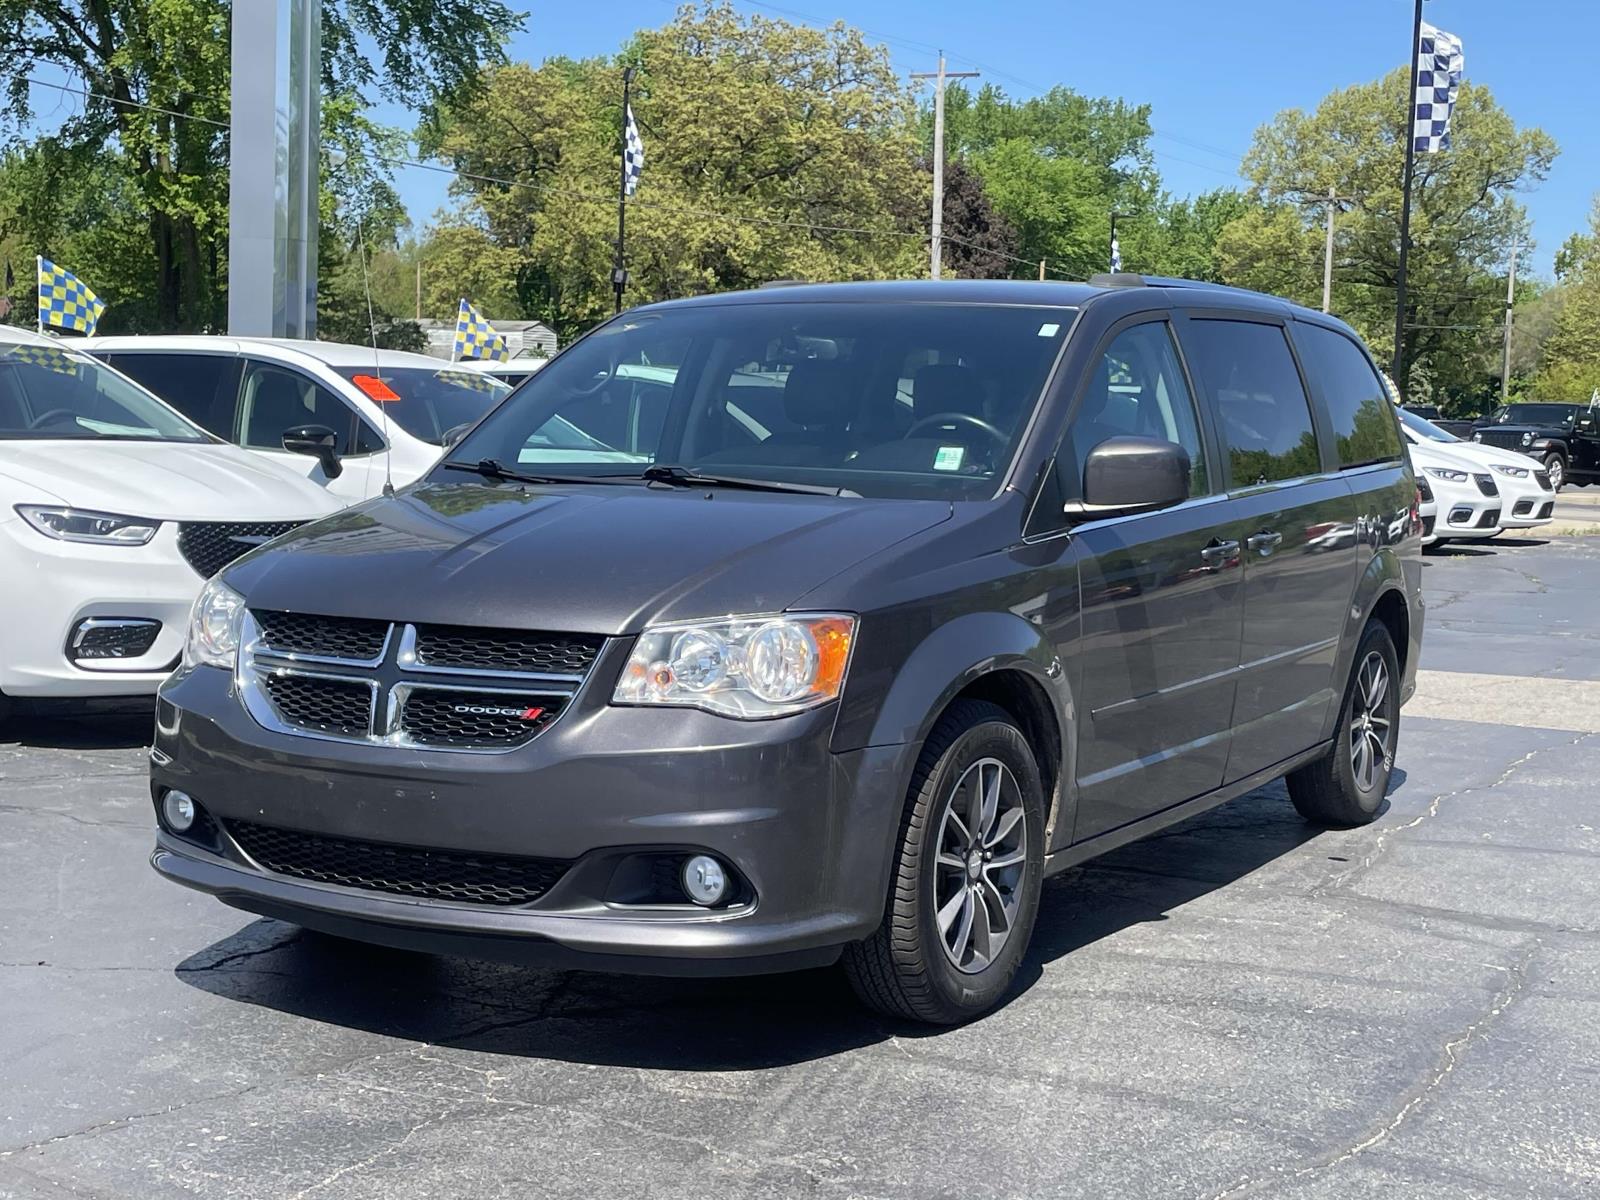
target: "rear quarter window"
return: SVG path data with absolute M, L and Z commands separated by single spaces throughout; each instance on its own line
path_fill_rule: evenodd
M 1336 331 L 1308 324 L 1296 324 L 1295 337 L 1314 387 L 1320 392 L 1327 409 L 1341 467 L 1353 467 L 1400 460 L 1403 451 L 1395 416 L 1381 381 L 1357 343 Z

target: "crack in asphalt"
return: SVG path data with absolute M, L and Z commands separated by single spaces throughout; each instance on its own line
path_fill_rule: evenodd
M 1524 946 L 1516 961 L 1506 968 L 1507 979 L 1482 1015 L 1445 1041 L 1430 1073 L 1419 1085 L 1412 1088 L 1389 1119 L 1350 1144 L 1330 1150 L 1313 1161 L 1292 1169 L 1285 1168 L 1243 1178 L 1227 1188 L 1210 1196 L 1208 1200 L 1225 1200 L 1325 1172 L 1370 1150 L 1391 1138 L 1412 1114 L 1443 1086 L 1459 1064 L 1466 1049 L 1486 1031 L 1521 995 L 1526 985 L 1531 964 L 1542 944 L 1541 939 L 1535 938 Z
M 1343 890 L 1367 873 L 1389 848 L 1391 837 L 1413 829 L 1438 816 L 1444 802 L 1477 793 L 1491 791 L 1505 784 L 1521 768 L 1539 756 L 1553 750 L 1569 750 L 1598 735 L 1585 733 L 1557 745 L 1536 747 L 1510 762 L 1495 779 L 1488 783 L 1470 786 L 1435 795 L 1430 801 L 1425 811 L 1402 824 L 1385 827 L 1379 831 L 1370 849 L 1360 862 L 1325 883 L 1310 890 L 1309 897 L 1315 899 Z

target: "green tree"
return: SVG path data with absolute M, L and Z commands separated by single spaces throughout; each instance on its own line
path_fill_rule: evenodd
M 1538 399 L 1587 401 L 1600 386 L 1600 196 L 1596 197 L 1591 213 L 1589 233 L 1574 234 L 1566 243 L 1557 263 L 1561 274 L 1561 304 L 1548 338 L 1543 347 L 1543 362 L 1531 389 Z
M 1328 188 L 1355 201 L 1337 224 L 1334 309 L 1357 327 L 1382 357 L 1392 354 L 1404 148 L 1409 131 L 1409 74 L 1401 68 L 1379 80 L 1330 93 L 1312 113 L 1288 109 L 1258 131 L 1243 168 L 1262 204 L 1225 229 L 1219 250 L 1227 279 L 1307 301 L 1320 296 L 1322 227 Z M 1528 245 L 1526 215 L 1513 193 L 1543 179 L 1558 150 L 1551 138 L 1538 129 L 1519 129 L 1485 86 L 1464 83 L 1452 120 L 1453 149 L 1418 158 L 1413 193 L 1408 289 L 1400 387 L 1413 391 L 1421 384 L 1446 397 L 1482 386 L 1487 346 L 1497 338 L 1506 264 L 1513 239 Z
M 463 208 L 457 219 L 515 258 L 514 280 L 522 314 L 544 320 L 566 337 L 609 313 L 620 146 L 622 67 L 634 66 L 633 103 L 647 158 L 640 186 L 628 206 L 629 303 L 753 285 L 777 278 L 858 278 L 917 273 L 927 250 L 908 224 L 927 209 L 927 176 L 918 170 L 911 100 L 882 51 L 839 22 L 822 31 L 756 15 L 742 17 L 724 2 L 699 7 L 686 7 L 664 28 L 640 31 L 615 61 L 552 59 L 537 68 L 517 64 L 493 71 L 482 94 L 443 110 L 439 123 L 421 134 L 425 147 L 467 173 L 455 187 Z
M 1059 85 L 1040 96 L 1016 102 L 991 83 L 973 93 L 960 84 L 950 84 L 946 93 L 946 153 L 951 159 L 966 162 L 982 180 L 995 211 L 1017 229 L 1019 257 L 1014 274 L 1028 274 L 1030 264 L 1046 258 L 1054 273 L 1080 277 L 1107 270 L 1111 211 L 1133 218 L 1152 217 L 1159 203 L 1159 179 L 1147 144 L 1151 134 L 1148 105 L 1132 106 L 1121 100 L 1087 97 Z M 931 150 L 931 103 L 922 112 L 923 143 Z M 1119 221 L 1119 238 L 1128 241 L 1122 230 L 1132 227 Z
M 16 147 L 31 121 L 29 80 L 43 64 L 67 73 L 87 93 L 80 113 L 64 122 L 48 141 L 33 147 L 78 203 L 93 204 L 87 186 L 98 181 L 133 208 L 143 223 L 150 263 L 126 291 L 100 282 L 123 268 L 121 262 L 95 257 L 96 285 L 105 297 L 164 331 L 217 326 L 223 313 L 227 200 L 226 141 L 230 68 L 229 5 L 223 0 L 0 0 L 0 80 Z M 324 102 L 333 118 L 365 109 L 369 89 L 434 114 L 439 104 L 463 96 L 474 86 L 481 63 L 498 59 L 505 39 L 521 22 L 501 0 L 323 0 Z M 4 233 L 19 235 L 66 262 L 57 217 L 23 205 L 0 214 Z M 374 147 L 358 124 L 339 127 L 367 151 Z M 103 159 L 113 160 L 122 179 L 97 178 Z M 90 262 L 74 244 L 74 266 L 88 274 Z

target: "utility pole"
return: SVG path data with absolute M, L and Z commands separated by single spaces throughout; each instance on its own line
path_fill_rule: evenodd
M 1322 310 L 1325 314 L 1331 312 L 1331 294 L 1335 217 L 1339 204 L 1350 200 L 1353 198 L 1337 196 L 1335 187 L 1330 184 L 1327 199 L 1328 208 L 1327 221 L 1323 289 Z
M 1414 0 L 1414 17 L 1410 47 L 1410 79 L 1404 128 L 1405 146 L 1402 205 L 1396 287 L 1395 341 L 1391 377 L 1403 401 L 1407 387 L 1404 369 L 1404 344 L 1409 236 L 1411 209 L 1411 187 L 1414 173 L 1415 139 L 1414 128 L 1420 52 L 1423 0 Z
M 420 246 L 416 263 L 415 278 L 415 313 L 418 321 L 422 320 L 422 267 L 420 255 Z
M 980 74 L 976 71 L 960 72 L 947 72 L 945 56 L 940 50 L 937 72 L 912 73 L 910 78 L 914 80 L 934 79 L 936 83 L 933 159 L 933 188 L 930 247 L 930 278 L 941 279 L 943 220 L 944 132 L 944 116 L 946 81 L 950 79 L 976 78 Z
M 1505 309 L 1504 338 L 1502 360 L 1501 402 L 1503 406 L 1509 403 L 1509 380 L 1513 330 L 1513 307 L 1517 257 L 1519 246 L 1515 239 L 1511 248 Z

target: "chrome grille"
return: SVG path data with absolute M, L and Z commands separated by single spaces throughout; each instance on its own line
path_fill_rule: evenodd
M 473 692 L 456 688 L 425 687 L 409 689 L 401 702 L 400 724 L 413 744 L 438 747 L 517 746 L 531 740 L 555 719 L 562 705 L 547 694 L 521 694 L 498 691 Z
M 293 655 L 332 658 L 356 662 L 376 661 L 382 657 L 390 626 L 387 621 L 309 615 L 293 613 L 255 610 L 253 615 L 261 631 L 261 644 L 272 652 Z
M 229 819 L 224 824 L 229 835 L 248 856 L 266 870 L 291 877 L 392 894 L 497 906 L 522 905 L 538 898 L 559 880 L 571 864 L 562 860 L 424 849 L 315 834 Z
M 596 635 L 395 624 L 386 621 L 249 610 L 243 624 L 239 673 L 241 701 L 259 724 L 282 733 L 370 744 L 453 751 L 501 752 L 522 747 L 553 724 L 571 703 L 605 641 Z
M 285 722 L 299 728 L 319 733 L 349 737 L 366 737 L 371 730 L 374 690 L 372 683 L 277 671 L 262 675 L 262 683 L 274 707 Z
M 248 551 L 300 526 L 302 521 L 260 523 L 198 522 L 180 523 L 178 542 L 181 555 L 199 575 L 208 579 Z
M 591 666 L 603 640 L 596 636 L 435 625 L 417 625 L 415 641 L 416 663 L 428 667 L 501 672 L 583 674 Z

